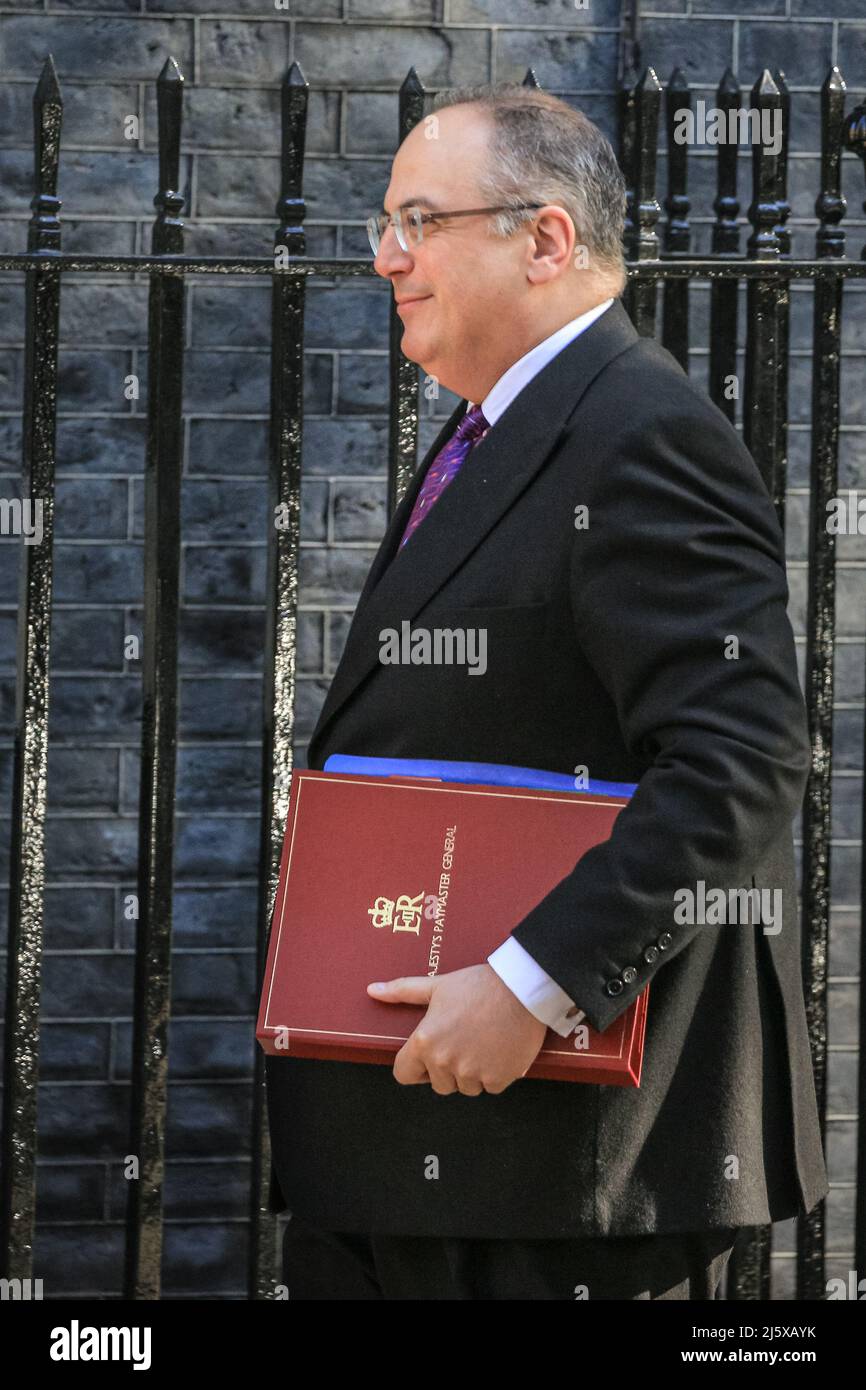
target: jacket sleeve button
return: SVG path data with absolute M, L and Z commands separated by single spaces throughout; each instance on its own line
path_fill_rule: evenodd
M 627 966 L 622 972 L 622 980 L 624 984 L 629 984 L 633 982 L 637 976 L 637 972 L 636 968 L 632 966 Z
M 658 949 L 662 951 L 666 950 L 672 943 L 673 939 L 671 933 L 665 932 L 658 938 L 657 943 Z
M 618 978 L 613 978 L 606 983 L 605 990 L 608 996 L 613 997 L 617 996 L 624 989 L 623 981 Z
M 658 947 L 651 945 L 643 950 L 643 960 L 648 964 L 652 964 L 657 960 L 659 953 Z

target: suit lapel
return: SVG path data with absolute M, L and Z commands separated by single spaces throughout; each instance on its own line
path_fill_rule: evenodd
M 360 596 L 344 651 L 308 747 L 310 766 L 314 765 L 314 747 L 335 715 L 378 662 L 381 628 L 399 628 L 404 619 L 411 622 L 476 548 L 518 498 L 550 456 L 561 432 L 594 377 L 614 358 L 638 340 L 637 333 L 619 299 L 568 346 L 522 390 L 488 434 L 474 449 L 404 548 L 395 552 L 428 467 L 455 429 L 467 403 L 457 408 L 415 474 L 395 512 Z

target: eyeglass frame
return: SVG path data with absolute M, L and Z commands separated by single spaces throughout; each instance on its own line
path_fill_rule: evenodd
M 409 253 L 408 236 L 401 235 L 404 214 L 418 213 L 416 224 L 420 232 L 419 238 L 415 245 L 420 244 L 423 239 L 423 224 L 443 218 L 460 217 L 507 211 L 517 211 L 540 210 L 546 204 L 512 204 L 464 210 L 423 213 L 417 205 L 399 209 L 391 214 L 384 213 L 368 218 L 365 223 L 373 255 L 378 255 L 382 239 L 389 225 L 394 227 L 399 245 L 404 252 Z M 374 235 L 378 238 L 374 245 Z

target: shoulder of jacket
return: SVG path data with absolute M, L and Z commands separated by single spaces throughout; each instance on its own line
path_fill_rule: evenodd
M 739 435 L 725 415 L 712 400 L 704 387 L 685 372 L 673 354 L 652 338 L 640 337 L 606 364 L 590 384 L 569 418 L 567 428 L 580 432 L 582 412 L 597 410 L 603 414 L 605 432 L 608 438 L 620 438 L 636 430 L 652 428 L 654 424 L 692 421 L 704 428 L 714 427 L 731 441 L 741 444 Z M 611 410 L 611 396 L 619 397 L 623 409 Z

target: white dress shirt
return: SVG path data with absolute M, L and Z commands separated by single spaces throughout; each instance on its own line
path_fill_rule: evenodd
M 532 1015 L 564 1037 L 573 1032 L 586 1015 L 513 936 L 509 936 L 486 960 Z M 493 426 L 522 389 L 561 351 L 613 304 L 614 300 L 609 298 L 562 327 L 515 362 L 494 385 L 481 404 L 485 419 Z

